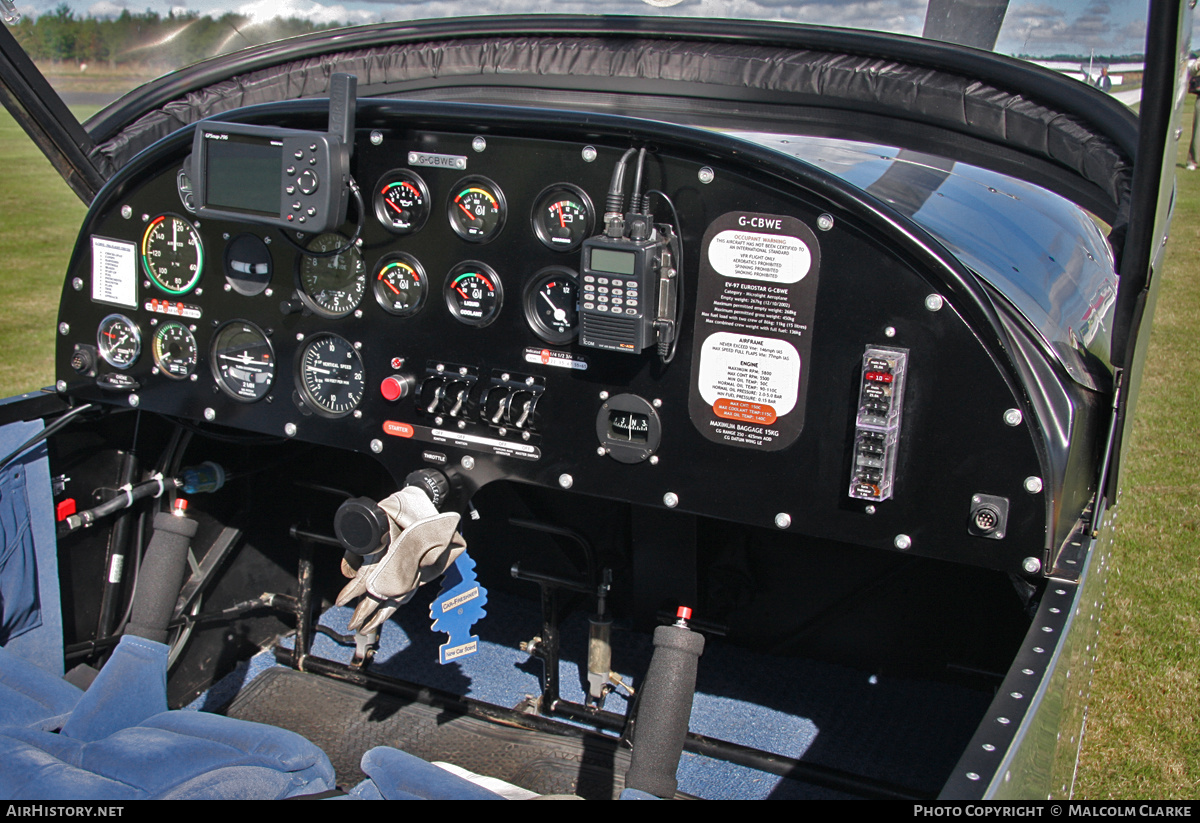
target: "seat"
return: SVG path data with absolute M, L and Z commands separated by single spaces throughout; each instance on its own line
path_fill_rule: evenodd
M 77 696 L 57 734 L 48 719 L 72 697 L 70 691 L 53 687 L 54 699 L 38 703 L 28 689 L 57 679 L 43 672 L 40 676 L 13 662 L 15 655 L 0 657 L 0 681 L 7 692 L 18 697 L 17 706 L 0 730 L 0 798 L 62 800 L 205 799 L 279 799 L 328 791 L 335 787 L 334 769 L 323 752 L 301 736 L 282 729 L 201 712 L 166 710 L 167 645 L 155 641 L 126 635 L 89 689 Z
M 58 729 L 83 695 L 82 690 L 0 646 L 0 728 L 23 727 L 46 729 Z

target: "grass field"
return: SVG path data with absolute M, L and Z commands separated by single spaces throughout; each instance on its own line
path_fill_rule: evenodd
M 1196 434 L 1200 429 L 1200 374 L 1195 320 L 1200 311 L 1200 174 L 1183 171 L 1181 154 L 1178 203 L 1133 436 L 1132 457 L 1126 467 L 1118 537 L 1101 633 L 1098 663 L 1074 795 L 1083 798 L 1200 798 L 1200 726 L 1195 722 L 1200 693 L 1200 462 L 1196 458 Z M 58 297 L 69 256 L 85 210 L 7 114 L 0 111 L 0 154 L 5 170 L 0 183 L 0 397 L 53 383 L 52 354 Z M 1190 95 L 1185 123 L 1191 123 Z

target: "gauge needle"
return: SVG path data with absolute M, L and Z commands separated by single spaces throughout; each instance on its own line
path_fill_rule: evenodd
M 380 277 L 383 283 L 384 282 L 386 286 L 392 290 L 395 294 L 400 295 L 401 293 L 397 288 L 390 283 L 390 281 Z
M 474 214 L 460 202 L 457 204 L 469 218 L 473 221 L 477 219 Z
M 310 365 L 308 370 L 326 375 L 331 374 L 331 370 L 323 369 L 314 365 Z
M 403 214 L 404 210 L 394 204 L 391 200 L 385 199 L 384 202 L 399 214 Z

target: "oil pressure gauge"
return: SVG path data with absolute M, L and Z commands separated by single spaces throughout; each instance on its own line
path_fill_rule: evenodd
M 133 321 L 121 314 L 110 314 L 100 322 L 97 334 L 98 351 L 103 359 L 112 366 L 119 369 L 128 369 L 138 358 L 141 348 L 141 338 L 139 329 Z
M 374 207 L 377 218 L 385 228 L 398 235 L 411 234 L 421 229 L 429 216 L 429 191 L 423 179 L 417 174 L 406 169 L 399 169 L 387 172 L 375 187 Z

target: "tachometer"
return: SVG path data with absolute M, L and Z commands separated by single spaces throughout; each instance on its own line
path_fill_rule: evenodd
M 140 331 L 133 321 L 121 314 L 110 314 L 100 322 L 97 334 L 98 351 L 103 359 L 117 369 L 127 369 L 136 361 L 140 353 L 141 341 Z
M 362 400 L 365 387 L 363 363 L 354 346 L 342 337 L 331 334 L 322 334 L 311 339 L 302 349 L 298 363 L 299 383 L 303 398 L 310 407 L 322 414 L 338 417 L 351 413 Z
M 275 371 L 275 354 L 270 342 L 261 329 L 254 324 L 246 321 L 232 321 L 220 327 L 214 336 L 211 355 L 211 367 L 218 386 L 234 399 L 244 402 L 254 402 L 266 396 L 272 387 Z
M 198 347 L 192 332 L 180 322 L 170 321 L 159 326 L 152 337 L 152 349 L 155 362 L 161 373 L 169 378 L 179 380 L 184 379 L 191 375 L 198 361 Z
M 365 291 L 365 265 L 358 249 L 353 246 L 338 254 L 324 257 L 306 255 L 301 258 L 299 275 L 301 299 L 315 312 L 324 316 L 334 318 L 346 316 L 358 306 Z M 338 233 L 326 233 L 315 237 L 306 247 L 313 252 L 326 252 L 338 249 L 346 245 L 349 240 Z
M 454 188 L 447 205 L 447 215 L 452 228 L 462 239 L 475 243 L 486 243 L 495 237 L 503 227 L 507 213 L 507 207 L 503 193 L 496 184 L 484 177 L 473 176 L 462 179 Z
M 153 283 L 159 288 L 172 295 L 181 295 L 190 291 L 196 284 L 202 272 L 204 259 L 202 243 L 198 232 L 190 222 L 183 218 L 172 214 L 165 214 L 157 217 L 149 223 L 144 234 L 141 249 L 141 257 L 143 268 Z
M 471 326 L 482 327 L 491 323 L 498 314 L 503 302 L 503 287 L 497 274 L 487 265 L 477 261 L 466 261 L 454 267 L 446 277 L 444 292 L 446 303 L 451 313 L 458 321 Z
M 399 169 L 387 172 L 375 187 L 374 206 L 377 219 L 393 233 L 403 235 L 415 232 L 422 228 L 429 216 L 429 192 L 424 180 L 418 175 L 406 169 Z

